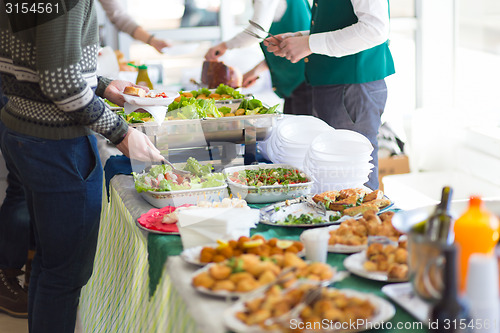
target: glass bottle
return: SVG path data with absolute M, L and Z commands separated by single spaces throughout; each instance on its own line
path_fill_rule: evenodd
M 448 243 L 450 227 L 452 221 L 452 217 L 449 211 L 450 209 L 452 194 L 453 192 L 451 187 L 445 186 L 442 190 L 441 202 L 437 205 L 435 210 L 433 214 L 427 219 L 427 223 L 425 225 L 425 233 L 430 241 L 440 241 L 444 243 Z
M 149 89 L 153 89 L 153 85 L 149 77 L 148 72 L 148 67 L 145 65 L 139 65 L 141 66 L 137 66 L 138 70 L 138 76 L 137 74 L 136 84 L 139 85 L 148 87 Z

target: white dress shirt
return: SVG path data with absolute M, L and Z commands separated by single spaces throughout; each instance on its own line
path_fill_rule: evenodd
M 350 26 L 337 30 L 328 32 L 311 34 L 309 40 L 309 46 L 312 52 L 317 54 L 321 54 L 333 57 L 340 57 L 357 53 L 369 49 L 386 41 L 389 36 L 389 24 L 388 0 L 351 0 L 355 14 L 358 18 L 358 22 Z M 310 34 L 306 30 L 303 34 Z

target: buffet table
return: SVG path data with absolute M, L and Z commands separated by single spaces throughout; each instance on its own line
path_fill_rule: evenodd
M 213 333 L 224 332 L 223 312 L 231 304 L 223 300 L 202 295 L 196 292 L 191 286 L 191 276 L 198 267 L 185 263 L 178 255 L 183 249 L 178 235 L 159 235 L 146 232 L 136 225 L 136 218 L 153 208 L 135 190 L 132 176 L 126 175 L 115 175 L 109 184 L 109 203 L 104 193 L 100 232 L 93 274 L 89 282 L 83 289 L 79 309 L 83 332 L 209 332 Z M 384 283 L 367 280 L 352 275 L 335 285 L 339 288 L 348 288 L 371 293 L 386 298 L 380 290 Z M 304 229 L 268 226 L 259 224 L 251 233 L 261 233 L 267 238 L 273 237 L 293 239 L 297 239 Z M 402 330 L 395 327 L 399 323 L 410 323 L 416 320 L 407 312 L 396 305 L 396 315 L 391 321 L 393 328 L 376 332 L 397 332 Z M 344 269 L 342 263 L 346 255 L 329 253 L 328 263 L 339 269 Z M 426 328 L 418 330 L 413 327 L 412 332 L 425 332 Z

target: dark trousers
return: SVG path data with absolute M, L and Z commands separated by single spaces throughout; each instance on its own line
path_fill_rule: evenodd
M 361 84 L 330 85 L 316 86 L 312 86 L 313 102 L 313 115 L 323 120 L 336 129 L 346 129 L 355 131 L 362 134 L 368 138 L 372 144 L 374 148 L 372 155 L 374 167 L 373 171 L 369 176 L 369 180 L 365 185 L 373 190 L 379 188 L 378 175 L 378 147 L 377 136 L 379 128 L 381 125 L 381 117 L 384 110 L 387 98 L 387 87 L 384 80 L 370 82 Z
M 284 105 L 284 114 L 303 115 L 312 115 L 312 87 L 304 81 L 294 90 L 290 96 L 285 98 Z

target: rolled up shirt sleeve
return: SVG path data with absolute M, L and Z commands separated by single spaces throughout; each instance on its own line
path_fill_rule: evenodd
M 334 31 L 311 34 L 309 38 L 309 47 L 313 53 L 321 54 L 334 57 L 340 57 L 358 53 L 383 43 L 388 39 L 390 27 L 388 3 L 387 0 L 351 0 L 354 12 L 358 18 L 358 22 L 350 26 Z

